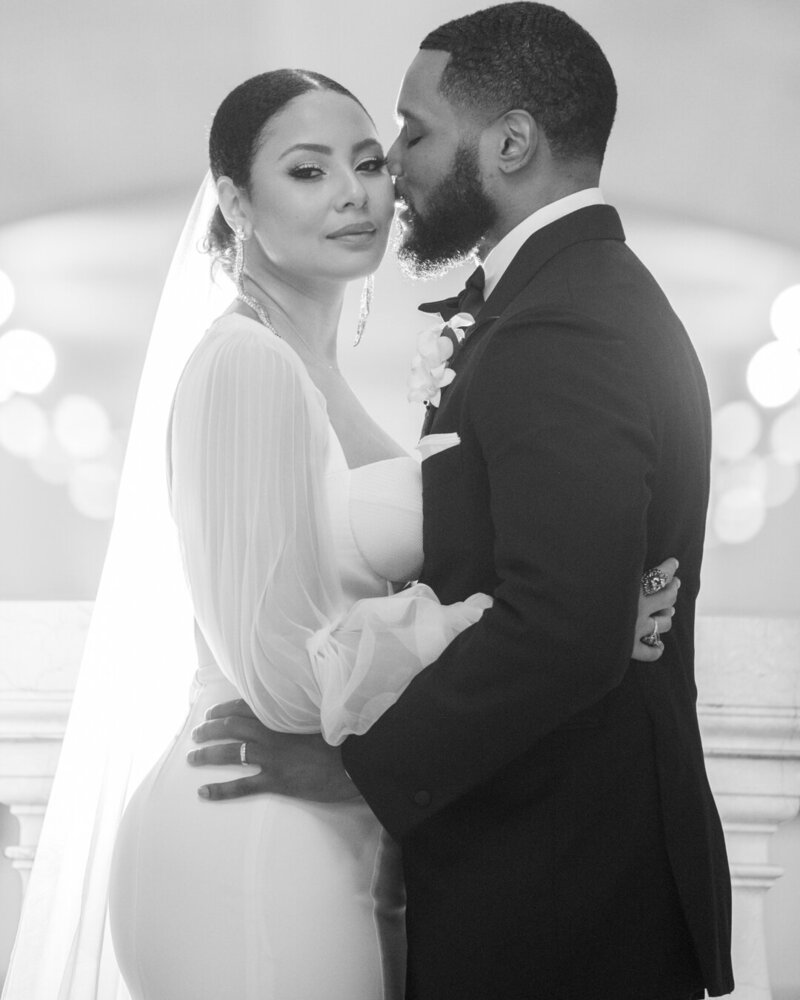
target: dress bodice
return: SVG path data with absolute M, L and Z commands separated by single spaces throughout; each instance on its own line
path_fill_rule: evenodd
M 416 579 L 422 566 L 422 511 L 420 466 L 412 457 L 398 457 L 376 462 L 354 469 L 348 469 L 340 443 L 331 429 L 325 485 L 335 553 L 344 593 L 350 601 L 388 594 L 388 582 L 401 583 Z
M 423 566 L 421 474 L 419 463 L 409 456 L 392 458 L 349 470 L 339 441 L 331 427 L 325 482 L 325 489 L 330 519 L 332 540 L 343 593 L 349 602 L 390 594 L 393 585 L 415 580 Z M 197 679 L 203 685 L 222 679 L 218 667 L 199 631 L 197 641 L 200 668 Z

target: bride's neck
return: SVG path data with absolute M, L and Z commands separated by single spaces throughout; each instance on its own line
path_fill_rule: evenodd
M 245 290 L 256 298 L 265 308 L 271 322 L 279 335 L 302 354 L 310 352 L 314 359 L 335 367 L 337 363 L 337 333 L 346 284 L 342 282 L 327 280 L 299 280 L 294 277 L 259 269 L 255 271 L 248 270 L 244 282 Z

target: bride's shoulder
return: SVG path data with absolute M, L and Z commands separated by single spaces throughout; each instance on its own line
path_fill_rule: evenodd
M 196 354 L 198 361 L 204 361 L 216 367 L 243 363 L 250 364 L 263 371 L 266 367 L 277 376 L 290 380 L 299 380 L 304 383 L 309 380 L 306 370 L 297 354 L 279 337 L 254 319 L 233 312 L 224 314 L 212 323 L 199 345 Z
M 260 399 L 280 399 L 287 405 L 293 400 L 310 411 L 324 408 L 322 398 L 297 354 L 281 339 L 258 322 L 236 313 L 227 313 L 215 320 L 202 337 L 185 366 L 176 386 L 176 401 L 179 406 L 191 400 L 206 399 L 210 390 L 219 399 L 227 393 L 238 398 L 244 392 Z

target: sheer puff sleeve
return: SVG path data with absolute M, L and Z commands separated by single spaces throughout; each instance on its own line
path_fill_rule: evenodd
M 480 594 L 456 605 L 442 606 L 429 588 L 417 585 L 391 597 L 366 599 L 348 607 L 343 595 L 335 559 L 324 486 L 329 427 L 324 402 L 293 350 L 254 322 L 232 314 L 217 321 L 196 350 L 183 373 L 175 397 L 170 431 L 169 466 L 172 509 L 198 624 L 220 668 L 265 725 L 282 732 L 321 732 L 328 742 L 338 744 L 351 734 L 362 734 L 396 699 L 414 676 L 437 657 L 459 632 L 477 621 L 491 600 Z

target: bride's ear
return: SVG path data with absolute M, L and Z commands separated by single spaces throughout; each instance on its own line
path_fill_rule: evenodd
M 216 183 L 219 206 L 222 214 L 230 228 L 235 231 L 239 229 L 244 230 L 245 239 L 250 237 L 251 225 L 246 209 L 245 200 L 240 190 L 228 176 L 220 176 Z

